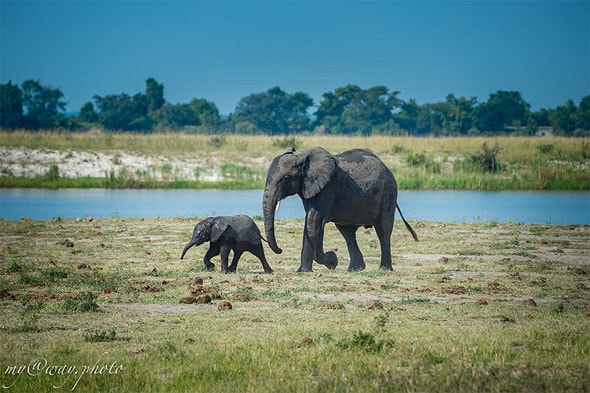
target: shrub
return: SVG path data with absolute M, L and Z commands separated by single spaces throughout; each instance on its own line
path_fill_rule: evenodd
M 554 144 L 549 143 L 547 144 L 541 144 L 537 146 L 538 151 L 543 154 L 548 154 L 552 153 L 554 148 Z
M 84 334 L 84 338 L 86 342 L 100 342 L 119 341 L 123 340 L 128 341 L 128 339 L 126 338 L 117 337 L 115 329 L 113 329 L 109 332 L 107 332 L 102 330 L 98 330 Z
M 406 149 L 403 145 L 399 144 L 394 144 L 390 149 L 390 153 L 393 154 L 402 153 L 406 151 Z
M 293 136 L 289 137 L 290 136 L 286 136 L 282 138 L 273 138 L 272 141 L 272 146 L 283 149 L 287 149 L 291 147 L 296 148 L 294 149 L 299 149 L 301 145 L 301 140 Z
M 227 141 L 226 140 L 225 136 L 221 135 L 213 135 L 215 136 L 211 136 L 209 140 L 209 144 L 214 148 L 220 148 L 225 145 Z
M 49 167 L 48 171 L 46 173 L 46 177 L 48 180 L 55 181 L 59 180 L 60 176 L 59 167 L 57 164 L 51 164 Z
M 490 172 L 494 173 L 501 170 L 501 165 L 499 162 L 497 157 L 501 149 L 497 142 L 491 147 L 488 146 L 486 141 L 481 148 L 483 149 L 478 152 L 470 155 L 470 161 L 474 168 L 478 168 L 481 172 Z
M 41 276 L 48 281 L 56 281 L 60 279 L 64 279 L 68 277 L 68 272 L 61 268 L 57 267 L 53 267 L 46 269 L 41 272 Z
M 17 261 L 13 260 L 8 267 L 8 272 L 11 273 L 19 273 L 23 271 L 23 267 Z
M 409 153 L 406 160 L 409 165 L 413 167 L 418 167 L 422 166 L 427 171 L 433 173 L 441 173 L 441 165 L 433 158 L 427 156 L 426 153 Z
M 423 165 L 427 162 L 427 158 L 425 153 L 410 153 L 407 157 L 406 162 L 411 166 L 419 166 Z
M 96 302 L 97 297 L 98 296 L 89 291 L 84 292 L 80 292 L 76 297 L 68 297 L 62 304 L 62 308 L 67 311 L 80 312 L 99 312 L 99 306 Z
M 346 349 L 358 349 L 363 350 L 366 352 L 379 352 L 386 346 L 394 347 L 394 342 L 391 340 L 377 340 L 373 334 L 360 331 L 354 334 L 352 339 L 345 339 L 338 342 L 337 345 L 339 348 Z

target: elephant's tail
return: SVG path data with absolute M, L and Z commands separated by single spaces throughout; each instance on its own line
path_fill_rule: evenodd
M 405 225 L 408 230 L 412 235 L 415 241 L 419 241 L 419 240 L 416 233 L 410 225 L 406 220 L 403 215 L 399 206 L 399 204 L 396 204 L 397 209 Z

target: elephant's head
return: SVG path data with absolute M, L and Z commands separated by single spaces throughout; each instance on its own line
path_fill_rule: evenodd
M 296 153 L 294 148 L 274 158 L 268 171 L 263 199 L 263 210 L 265 231 L 268 243 L 273 251 L 280 254 L 282 251 L 277 244 L 274 231 L 274 221 L 277 204 L 286 197 L 297 194 L 303 199 L 313 198 L 329 183 L 336 169 L 336 159 L 328 152 L 319 146 Z
M 208 241 L 213 242 L 218 241 L 222 234 L 227 229 L 228 225 L 221 217 L 209 217 L 199 222 L 194 228 L 192 238 L 182 251 L 181 258 L 182 259 L 188 250 L 193 246 L 198 246 Z

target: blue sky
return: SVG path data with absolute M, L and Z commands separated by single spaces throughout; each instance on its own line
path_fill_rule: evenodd
M 354 1 L 350 0 L 268 1 L 53 1 L 0 1 L 0 79 L 2 83 L 35 79 L 62 90 L 68 103 L 66 111 L 76 111 L 94 96 L 145 91 L 145 79 L 152 77 L 164 84 L 166 101 L 181 104 L 195 98 L 205 98 L 216 103 L 222 114 L 232 113 L 241 97 L 277 86 L 290 93 L 301 91 L 309 94 L 318 105 L 324 93 L 349 84 L 356 84 L 365 89 L 380 84 L 399 91 L 402 100 L 416 99 L 419 104 L 444 101 L 447 94 L 477 98 L 482 103 L 496 90 L 518 90 L 534 110 L 557 107 L 571 98 L 577 105 L 583 96 L 590 94 L 590 1 L 470 1 Z

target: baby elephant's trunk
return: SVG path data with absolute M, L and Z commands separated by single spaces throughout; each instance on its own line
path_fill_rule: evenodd
M 181 261 L 188 250 L 189 249 L 196 244 L 192 239 L 184 248 L 181 255 Z

